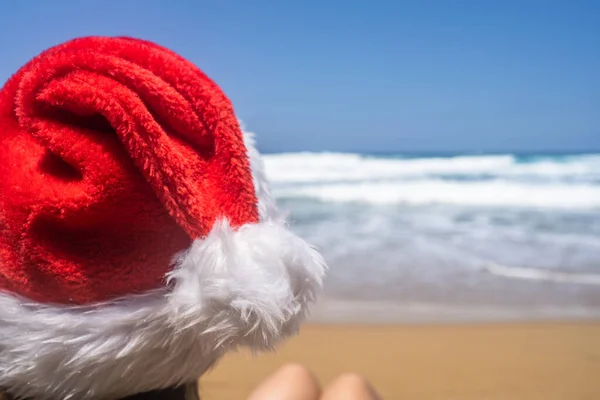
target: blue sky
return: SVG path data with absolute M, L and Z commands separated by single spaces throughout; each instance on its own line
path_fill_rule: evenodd
M 20 66 L 43 49 L 80 35 L 127 35 L 151 40 L 171 48 L 195 63 L 224 88 L 247 127 L 257 133 L 262 151 L 328 150 L 335 151 L 415 151 L 600 150 L 600 2 L 579 0 L 463 1 L 247 1 L 214 0 L 206 1 L 112 1 L 9 1 L 0 4 L 0 81 L 4 81 Z

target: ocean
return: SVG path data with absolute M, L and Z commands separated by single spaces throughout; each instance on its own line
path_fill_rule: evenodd
M 320 153 L 302 153 L 264 154 L 266 172 L 281 209 L 289 213 L 291 228 L 318 248 L 330 266 L 322 301 L 314 314 L 316 319 L 376 321 L 543 318 L 596 318 L 600 316 L 600 154 L 475 154 L 431 155 Z

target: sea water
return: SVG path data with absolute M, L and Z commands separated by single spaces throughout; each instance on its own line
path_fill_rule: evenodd
M 265 167 L 281 209 L 288 211 L 292 229 L 320 249 L 331 268 L 325 286 L 323 311 L 319 315 L 326 319 L 352 317 L 362 319 L 377 315 L 382 319 L 429 318 L 433 319 L 539 317 L 597 317 L 600 313 L 600 154 L 471 154 L 435 155 L 306 153 L 268 154 L 264 156 Z

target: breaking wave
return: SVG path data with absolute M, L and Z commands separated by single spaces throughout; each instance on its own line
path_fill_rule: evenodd
M 310 198 L 328 202 L 355 202 L 375 204 L 448 204 L 470 206 L 496 206 L 587 209 L 600 207 L 600 155 L 544 156 L 488 155 L 483 156 L 423 157 L 388 156 L 382 157 L 354 154 L 323 153 L 268 154 L 265 158 L 265 166 L 277 196 L 285 198 Z

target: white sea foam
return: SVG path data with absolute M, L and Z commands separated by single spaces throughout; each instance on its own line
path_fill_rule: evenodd
M 265 159 L 265 164 L 271 180 L 275 182 L 298 182 L 356 181 L 372 179 L 385 179 L 433 174 L 483 173 L 494 171 L 511 166 L 513 162 L 513 156 L 478 156 L 446 158 L 429 158 L 409 159 L 375 158 L 366 157 L 356 154 L 318 153 L 295 153 L 289 154 L 268 155 Z
M 300 197 L 311 198 L 329 202 L 357 202 L 373 204 L 406 204 L 410 205 L 447 204 L 469 206 L 496 206 L 583 209 L 600 208 L 600 186 L 581 184 L 562 184 L 532 185 L 506 181 L 464 182 L 433 180 L 423 180 L 421 181 L 329 184 L 300 186 L 277 189 L 276 194 L 280 197 Z
M 575 209 L 593 209 L 600 206 L 600 155 L 537 158 L 524 163 L 512 155 L 461 156 L 451 157 L 415 158 L 368 157 L 355 154 L 322 153 L 271 154 L 265 158 L 266 171 L 274 185 L 276 196 L 310 198 L 330 202 L 359 202 L 373 204 L 407 204 L 411 205 L 446 204 L 469 206 L 497 206 Z
M 580 180 L 600 180 L 600 155 L 587 155 L 567 157 L 560 159 L 548 157 L 528 162 L 519 162 L 514 155 L 498 155 L 414 158 L 386 158 L 368 157 L 357 154 L 325 153 L 289 153 L 265 156 L 265 165 L 271 181 L 278 183 L 307 183 L 341 181 L 354 181 L 408 178 L 425 178 L 435 176 L 449 177 L 453 176 L 474 177 L 480 176 L 514 178 L 562 179 L 570 177 Z
M 512 267 L 496 264 L 488 264 L 483 267 L 484 270 L 494 275 L 508 278 L 528 280 L 539 281 L 549 281 L 561 283 L 587 284 L 590 285 L 600 285 L 600 274 L 580 273 L 554 271 L 543 269 L 519 267 Z

